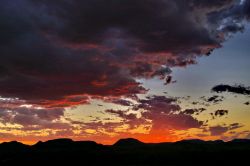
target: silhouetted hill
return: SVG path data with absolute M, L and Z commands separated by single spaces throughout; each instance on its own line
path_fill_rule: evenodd
M 229 142 L 233 143 L 250 143 L 250 140 L 248 139 L 235 139 Z
M 12 142 L 4 142 L 1 144 L 0 145 L 1 148 L 5 148 L 6 150 L 8 149 L 12 150 L 10 149 L 23 149 L 28 147 L 28 145 L 25 145 L 19 142 L 15 141 L 10 141 Z
M 44 142 L 39 141 L 38 143 L 34 145 L 34 147 L 47 148 L 53 148 L 62 147 L 60 148 L 71 146 L 74 144 L 74 141 L 70 139 L 54 139 L 56 140 L 51 140 Z
M 226 143 L 222 140 L 218 140 L 210 141 L 206 141 L 198 139 L 192 139 L 190 140 L 186 140 L 178 141 L 174 144 L 190 144 L 190 145 L 194 144 L 198 145 L 196 144 L 201 144 L 205 145 L 208 144 L 206 145 L 211 144 L 218 144 L 216 145 Z
M 71 152 L 88 150 L 88 151 L 102 148 L 104 146 L 96 143 L 97 142 L 91 141 L 74 141 L 70 139 L 54 139 L 56 140 L 51 140 L 44 142 L 39 141 L 39 142 L 31 147 L 32 150 L 35 150 L 40 152 L 47 151 L 51 151 L 56 152 L 54 151 L 61 152 Z
M 15 142 L 4 143 L 0 144 L 0 166 L 17 165 L 76 165 L 80 166 L 89 165 L 95 166 L 100 165 L 107 166 L 148 166 L 152 165 L 159 166 L 184 166 L 188 165 L 197 166 L 203 165 L 207 166 L 214 165 L 241 165 L 240 163 L 248 162 L 248 157 L 250 153 L 250 140 L 239 139 L 228 142 L 224 142 L 220 140 L 214 141 L 192 140 L 185 140 L 172 143 L 144 143 L 132 138 L 122 139 L 118 141 L 113 145 L 102 145 L 92 141 L 74 141 L 70 139 L 59 139 L 42 142 L 41 141 L 32 146 L 25 145 L 21 143 Z
M 183 144 L 187 143 L 191 143 L 196 144 L 198 143 L 198 144 L 202 143 L 206 143 L 207 142 L 199 139 L 192 139 L 190 140 L 184 140 L 176 142 L 177 143 L 185 143 Z
M 129 146 L 139 146 L 146 145 L 144 143 L 136 139 L 130 138 L 126 138 L 128 139 L 121 139 L 116 142 L 113 146 L 122 146 L 124 147 Z

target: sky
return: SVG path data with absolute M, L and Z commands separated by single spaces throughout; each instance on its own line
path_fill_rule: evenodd
M 90 0 L 81 1 L 73 0 L 57 0 L 53 1 L 45 0 L 1 0 L 0 5 L 0 142 L 16 140 L 28 144 L 59 138 L 70 138 L 74 140 L 91 140 L 104 144 L 112 144 L 121 138 L 131 137 L 146 142 L 171 142 L 185 139 L 222 140 L 227 141 L 238 138 L 250 138 L 250 79 L 249 74 L 250 68 L 250 0 L 175 0 L 122 0 L 118 1 Z

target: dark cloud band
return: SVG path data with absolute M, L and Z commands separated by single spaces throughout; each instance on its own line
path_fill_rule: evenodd
M 241 3 L 236 0 L 210 1 L 182 0 L 129 0 L 115 1 L 93 0 L 78 1 L 54 0 L 56 1 L 42 0 L 37 1 L 29 0 L 1 0 L 0 5 L 0 56 L 0 96 L 25 100 L 29 103 L 50 107 L 65 107 L 87 103 L 89 98 L 116 97 L 124 96 L 130 97 L 147 91 L 135 78 L 149 78 L 158 77 L 166 80 L 166 84 L 171 82 L 171 67 L 184 66 L 195 63 L 196 56 L 210 54 L 212 50 L 219 47 L 229 34 L 241 30 L 234 27 L 244 24 L 242 22 L 249 19 L 249 2 Z M 82 99 L 76 102 L 71 102 L 77 97 Z
M 243 85 L 233 85 L 235 86 L 221 84 L 221 85 L 214 86 L 211 91 L 214 92 L 220 93 L 225 92 L 230 92 L 236 94 L 246 95 L 250 95 L 250 87 L 246 87 Z

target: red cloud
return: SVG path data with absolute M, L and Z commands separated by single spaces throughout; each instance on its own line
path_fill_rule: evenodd
M 184 66 L 195 63 L 196 57 L 204 54 L 208 54 L 214 49 L 220 47 L 224 39 L 218 37 L 221 33 L 226 37 L 228 33 L 235 32 L 238 25 L 234 19 L 243 20 L 247 14 L 248 2 L 241 5 L 233 1 L 224 1 L 220 3 L 214 2 L 209 3 L 194 1 L 157 1 L 127 0 L 121 5 L 117 2 L 103 2 L 98 0 L 76 1 L 62 3 L 58 1 L 53 2 L 46 0 L 37 2 L 29 0 L 11 2 L 3 0 L 0 7 L 3 27 L 0 32 L 1 38 L 0 58 L 0 73 L 1 77 L 0 88 L 1 97 L 19 98 L 33 104 L 46 104 L 50 107 L 78 105 L 88 101 L 71 102 L 67 99 L 72 96 L 95 96 L 99 97 L 130 96 L 145 92 L 144 88 L 137 82 L 135 78 L 149 78 L 158 77 L 163 79 L 172 72 L 168 67 Z M 230 18 L 225 26 L 222 17 L 227 14 Z M 227 25 L 234 26 L 234 31 L 230 31 Z M 237 12 L 241 7 L 245 10 L 241 13 Z M 224 28 L 219 30 L 222 23 Z M 239 15 L 237 19 L 234 15 Z M 7 21 L 11 19 L 16 21 Z

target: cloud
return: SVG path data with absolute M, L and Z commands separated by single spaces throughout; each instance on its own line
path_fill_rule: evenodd
M 190 114 L 183 114 L 181 111 L 181 107 L 177 104 L 176 103 L 176 99 L 174 98 L 168 98 L 164 96 L 152 96 L 154 97 L 150 97 L 146 100 L 140 100 L 141 104 L 138 105 L 137 108 L 143 109 L 147 111 L 142 113 L 142 118 L 148 119 L 153 122 L 152 123 L 152 130 L 183 130 L 193 128 L 198 128 L 202 126 L 203 122 L 199 121 L 191 116 Z
M 226 115 L 228 115 L 229 111 L 228 110 L 218 109 L 220 110 L 215 110 L 217 111 L 211 113 L 209 114 L 213 117 L 211 118 L 214 119 L 217 117 L 222 117 Z
M 204 105 L 214 104 L 218 104 L 222 102 L 223 100 L 224 102 L 225 97 L 223 96 L 214 95 L 210 97 L 207 97 L 203 96 L 199 98 L 204 101 L 205 102 L 207 103 L 201 103 Z M 200 102 L 195 103 L 197 104 Z
M 127 111 L 118 110 L 108 109 L 110 110 L 105 110 L 105 112 L 116 115 L 121 118 L 125 119 L 126 120 L 132 120 L 137 119 L 137 118 L 136 114 L 128 113 L 127 112 Z
M 54 1 L 42 0 L 38 1 L 28 0 L 16 0 L 10 1 L 2 0 L 0 6 L 1 35 L 0 44 L 0 77 L 0 96 L 7 98 L 19 98 L 31 104 L 36 104 L 51 107 L 68 107 L 87 103 L 90 98 L 130 96 L 144 93 L 147 91 L 135 78 L 147 78 L 158 77 L 169 82 L 170 77 L 166 77 L 171 73 L 171 67 L 193 65 L 197 56 L 208 54 L 214 49 L 220 47 L 227 35 L 226 29 L 231 32 L 238 31 L 238 28 L 231 31 L 229 27 L 235 26 L 249 18 L 249 1 L 241 4 L 237 1 L 225 0 L 219 2 L 195 1 L 146 0 L 106 1 L 101 0 L 71 1 Z M 82 100 L 75 102 L 70 101 L 72 96 L 82 96 Z M 223 29 L 219 28 L 223 23 Z M 244 9 L 241 13 L 239 8 Z
M 236 94 L 246 95 L 250 95 L 250 87 L 246 87 L 243 85 L 233 85 L 235 86 L 221 84 L 221 85 L 214 86 L 211 91 L 213 92 L 220 93 L 224 92 L 228 92 Z
M 123 106 L 132 106 L 133 104 L 131 101 L 123 99 L 119 99 L 115 98 L 116 99 L 108 99 L 104 101 L 109 102 Z
M 218 126 L 212 126 L 214 127 L 209 127 L 209 131 L 210 130 L 212 136 L 216 136 L 221 135 L 228 131 L 228 127 Z
M 244 126 L 238 123 L 234 123 L 230 125 L 229 129 L 232 130 L 243 127 Z
M 132 105 L 130 109 L 126 110 L 117 110 L 111 109 L 105 110 L 106 113 L 117 117 L 120 119 L 114 118 L 120 122 L 114 122 L 108 123 L 99 121 L 90 123 L 84 123 L 85 127 L 83 128 L 89 128 L 94 129 L 93 125 L 94 126 L 100 129 L 101 128 L 106 131 L 113 133 L 126 134 L 132 134 L 134 130 L 138 132 L 138 128 L 145 133 L 149 133 L 155 135 L 163 137 L 165 134 L 169 134 L 169 137 L 173 137 L 173 134 L 170 135 L 171 132 L 179 130 L 187 130 L 193 128 L 199 128 L 203 126 L 203 122 L 198 120 L 194 118 L 191 114 L 182 112 L 180 107 L 177 103 L 177 99 L 169 97 L 161 96 L 149 96 L 144 99 L 140 99 Z M 120 128 L 124 128 L 124 125 L 127 126 L 124 130 L 116 130 Z M 203 109 L 197 109 L 199 113 L 205 110 Z
M 173 79 L 172 76 L 168 75 L 167 77 L 166 75 L 165 82 L 164 84 L 167 85 L 171 83 L 175 83 L 176 81 L 171 80 Z
M 226 125 L 222 126 L 218 125 L 219 126 L 213 126 L 209 127 L 209 130 L 211 134 L 211 136 L 220 136 L 229 131 L 237 129 L 242 127 L 244 126 L 238 123 L 234 123 L 232 124 L 231 124 L 227 126 Z
M 70 128 L 70 126 L 68 123 L 64 123 L 59 120 L 64 116 L 64 109 L 62 108 L 58 108 L 48 109 L 33 107 L 28 105 L 24 105 L 18 106 L 13 107 L 12 101 L 11 100 L 10 105 L 6 104 L 3 104 L 3 102 L 0 102 L 0 122 L 5 125 L 9 124 L 16 125 L 22 125 L 21 129 L 25 131 L 26 130 L 32 130 L 53 129 L 61 129 Z
M 206 110 L 205 108 L 200 108 L 198 109 L 186 109 L 183 111 L 181 112 L 187 115 L 198 115 Z
M 250 139 L 250 132 L 246 137 L 245 139 Z
M 219 96 L 215 95 L 207 99 L 207 102 L 211 102 L 216 104 L 217 103 L 223 101 L 224 97 L 223 96 Z
M 246 102 L 243 104 L 248 105 L 250 104 L 250 102 Z
M 229 111 L 227 110 L 216 110 L 214 114 L 215 116 L 219 116 L 220 117 L 228 114 Z
M 176 105 L 177 99 L 175 98 L 163 96 L 159 96 L 153 95 L 155 96 L 149 96 L 145 98 L 147 99 L 140 99 L 138 102 L 140 103 L 133 109 L 143 109 L 151 111 L 160 112 L 168 114 L 168 113 L 180 111 L 181 108 L 180 107 L 177 103 Z

